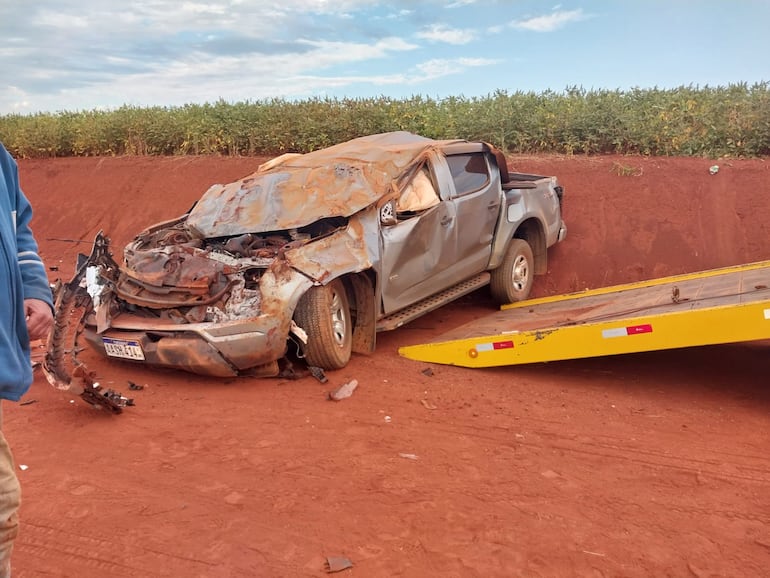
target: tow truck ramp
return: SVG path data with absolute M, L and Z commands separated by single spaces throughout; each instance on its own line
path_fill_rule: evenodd
M 399 348 L 400 355 L 413 360 L 469 367 L 490 367 L 623 354 L 628 353 L 757 340 L 770 338 L 770 260 L 754 263 L 531 300 L 503 306 L 500 310 L 443 334 L 433 342 Z

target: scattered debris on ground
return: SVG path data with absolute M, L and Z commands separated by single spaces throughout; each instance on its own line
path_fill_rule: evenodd
M 358 382 L 356 379 L 352 379 L 328 394 L 329 399 L 333 401 L 339 401 L 343 399 L 347 398 L 351 396 L 358 386 Z
M 327 573 L 334 573 L 342 571 L 353 567 L 352 562 L 348 558 L 344 557 L 327 557 L 326 562 L 325 569 Z

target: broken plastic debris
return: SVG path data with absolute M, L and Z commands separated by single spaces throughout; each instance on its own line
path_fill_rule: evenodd
M 391 416 L 386 415 L 384 418 L 384 420 L 386 423 L 390 423 L 392 420 Z
M 406 459 L 414 460 L 418 460 L 418 456 L 416 454 L 408 453 L 398 453 L 399 457 Z
M 316 378 L 320 383 L 326 383 L 328 380 L 324 373 L 324 371 L 322 368 L 315 366 L 308 366 L 308 369 L 312 376 Z
M 353 379 L 348 382 L 342 385 L 334 391 L 329 393 L 329 399 L 335 401 L 339 401 L 346 398 L 350 397 L 355 390 L 358 386 L 358 381 L 355 379 Z
M 352 562 L 348 558 L 335 556 L 336 557 L 326 557 L 326 567 L 325 569 L 327 573 L 333 573 L 342 571 L 353 567 Z
M 307 344 L 308 340 L 308 336 L 305 330 L 300 327 L 296 324 L 294 320 L 291 320 L 290 332 L 296 336 L 303 344 Z
M 24 471 L 28 469 L 28 466 L 24 464 L 20 464 L 19 467 L 20 470 Z
M 719 171 L 719 167 L 718 165 L 714 165 L 709 168 L 710 175 L 716 175 Z

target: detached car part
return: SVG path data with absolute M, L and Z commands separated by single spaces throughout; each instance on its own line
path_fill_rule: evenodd
M 43 367 L 44 373 L 48 382 L 57 389 L 70 391 L 91 405 L 107 409 L 114 413 L 121 413 L 124 407 L 133 404 L 132 400 L 111 389 L 105 389 L 95 380 L 94 376 L 78 358 L 78 339 L 83 330 L 84 319 L 93 309 L 93 296 L 89 295 L 86 283 L 90 268 L 102 263 L 117 267 L 112 260 L 108 251 L 109 241 L 101 231 L 97 236 L 90 256 L 81 262 L 72 280 L 64 285 L 60 280 L 54 288 L 55 306 L 54 326 L 49 335 Z

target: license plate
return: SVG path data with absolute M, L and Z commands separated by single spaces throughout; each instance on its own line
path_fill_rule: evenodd
M 113 357 L 136 360 L 146 360 L 143 351 L 138 341 L 127 340 L 103 337 L 103 343 L 106 354 Z

